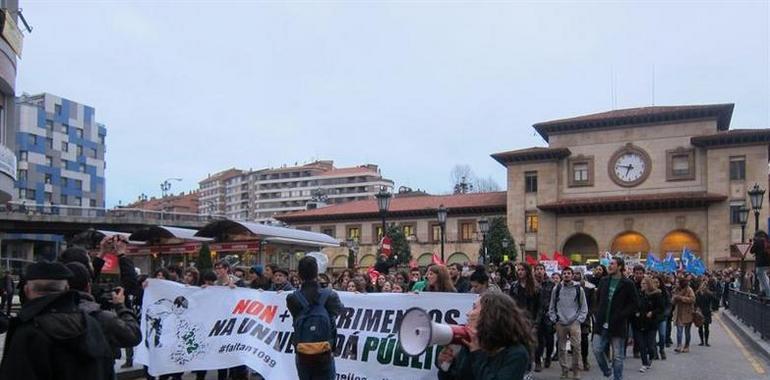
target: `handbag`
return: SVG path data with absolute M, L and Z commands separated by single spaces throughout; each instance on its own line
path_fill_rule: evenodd
M 705 319 L 701 311 L 702 310 L 696 309 L 693 314 L 693 322 L 696 327 L 702 327 L 704 323 L 704 319 Z

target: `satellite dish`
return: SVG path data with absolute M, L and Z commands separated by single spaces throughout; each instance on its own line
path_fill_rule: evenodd
M 325 253 L 314 251 L 316 252 L 310 252 L 305 256 L 309 256 L 315 258 L 317 262 L 318 266 L 318 272 L 321 273 L 325 273 L 327 269 L 328 263 L 328 258 Z

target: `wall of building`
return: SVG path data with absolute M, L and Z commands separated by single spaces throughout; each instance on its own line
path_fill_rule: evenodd
M 16 176 L 17 164 L 14 135 L 12 126 L 15 118 L 14 98 L 15 94 L 15 82 L 17 70 L 17 61 L 16 56 L 10 46 L 4 39 L 0 38 L 0 202 L 6 202 L 16 195 L 14 177 Z M 18 7 L 18 0 L 4 0 L 2 4 L 15 18 Z

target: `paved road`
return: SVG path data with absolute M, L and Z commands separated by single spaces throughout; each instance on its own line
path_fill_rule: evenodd
M 625 360 L 624 379 L 631 380 L 639 380 L 643 379 L 652 380 L 666 379 L 685 380 L 725 379 L 748 380 L 761 379 L 766 380 L 770 379 L 770 364 L 739 342 L 732 331 L 726 331 L 727 327 L 720 322 L 722 310 L 714 315 L 714 320 L 711 326 L 710 347 L 704 347 L 698 346 L 699 340 L 697 333 L 697 329 L 693 328 L 693 333 L 690 352 L 685 354 L 677 354 L 670 349 L 667 351 L 668 361 L 654 361 L 651 369 L 643 374 L 638 371 L 641 365 L 641 360 L 630 357 Z M 560 378 L 560 368 L 553 366 L 534 376 L 539 380 L 555 380 Z M 594 360 L 593 355 L 589 355 L 591 362 L 591 370 L 583 373 L 582 380 L 604 379 Z M 744 355 L 745 350 L 751 359 Z M 628 354 L 632 352 L 629 346 Z

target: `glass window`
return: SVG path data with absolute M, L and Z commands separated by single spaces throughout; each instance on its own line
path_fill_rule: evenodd
M 46 120 L 46 129 L 52 131 L 53 131 L 53 121 L 51 120 Z
M 69 133 L 69 126 L 65 124 L 63 124 L 62 127 L 62 131 L 63 133 L 68 135 Z
M 525 191 L 526 193 L 530 193 L 537 192 L 537 172 L 525 172 Z
M 81 189 L 82 191 L 82 180 L 76 179 L 74 180 L 75 184 L 75 188 L 77 189 Z
M 334 238 L 335 236 L 335 228 L 331 227 L 323 227 L 321 231 L 324 234 Z
M 96 200 L 94 199 L 90 199 L 89 203 L 90 207 L 97 207 Z
M 75 206 L 82 206 L 82 197 L 78 197 L 80 196 L 76 197 L 75 198 Z
M 574 182 L 589 182 L 588 171 L 588 163 L 575 163 L 573 166 L 573 178 Z
M 730 204 L 730 223 L 734 225 L 740 225 L 740 221 L 739 214 L 740 209 L 745 206 L 745 202 L 735 202 Z
M 441 240 L 441 226 L 437 224 L 431 226 L 431 241 L 434 242 L 440 242 Z
M 29 141 L 31 145 L 36 145 L 37 143 L 37 136 L 33 134 L 29 134 Z
M 375 243 L 379 243 L 383 236 L 383 229 L 381 225 L 377 225 L 379 226 L 375 226 Z
M 48 167 L 52 166 L 52 157 L 50 156 L 46 156 L 45 158 L 45 162 Z
M 23 161 L 27 161 L 28 159 L 28 152 L 26 151 L 19 151 L 19 160 Z
M 403 235 L 404 233 L 405 237 L 410 237 L 408 236 L 414 235 L 414 226 L 412 225 L 404 225 L 403 228 Z
M 360 228 L 358 227 L 348 227 L 347 232 L 347 237 L 348 239 L 359 240 L 361 235 L 360 234 Z
M 83 130 L 79 128 L 76 128 L 76 135 L 78 138 L 82 138 L 83 136 Z
M 26 189 L 26 199 L 31 200 L 35 200 L 36 198 L 36 193 L 34 189 Z
M 52 203 L 52 193 L 50 192 L 45 192 L 44 195 L 44 201 L 47 203 Z
M 471 222 L 463 222 L 460 226 L 460 240 L 465 241 L 469 241 L 473 240 L 475 233 L 475 223 Z
M 63 141 L 61 144 L 61 150 L 64 152 L 68 152 L 69 149 L 68 148 L 69 144 L 68 143 Z
M 539 223 L 538 216 L 537 212 L 526 212 L 525 217 L 525 232 L 530 233 L 534 233 L 538 232 Z
M 18 169 L 17 174 L 17 178 L 19 181 L 26 180 L 27 178 L 27 170 L 23 169 Z
M 76 145 L 76 155 L 78 156 L 82 156 L 83 154 L 83 147 L 80 145 Z
M 745 180 L 745 158 L 741 157 L 731 157 L 730 162 L 730 180 Z
M 48 149 L 53 149 L 53 139 L 51 138 L 46 138 L 46 145 Z
M 679 154 L 677 155 L 673 155 L 671 160 L 672 168 L 672 172 L 673 176 L 686 176 L 690 175 L 690 154 Z
M 67 177 L 61 177 L 61 186 L 63 187 L 67 187 L 69 182 L 69 181 Z
M 79 171 L 85 173 L 86 171 L 86 165 L 81 163 L 80 165 L 79 163 Z
M 52 182 L 52 175 L 46 173 L 44 179 L 45 184 L 51 184 Z
M 55 114 L 59 115 L 60 113 L 61 115 L 62 110 L 62 106 L 59 104 L 55 104 Z
M 61 196 L 61 204 L 66 205 L 70 204 L 69 203 L 68 200 L 68 196 L 63 194 Z

